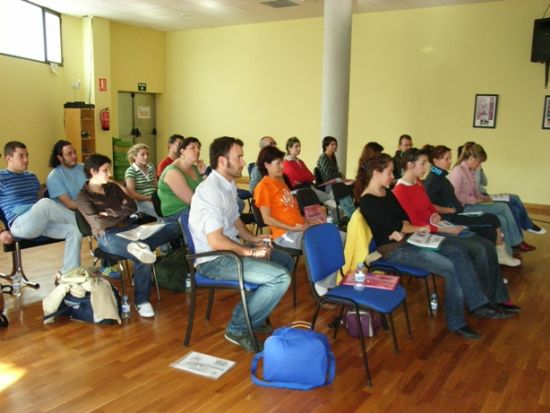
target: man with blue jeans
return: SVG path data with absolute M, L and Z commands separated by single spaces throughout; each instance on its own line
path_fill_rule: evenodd
M 153 251 L 159 246 L 180 236 L 179 226 L 175 223 L 167 223 L 154 234 L 144 240 L 134 242 L 116 235 L 120 232 L 135 228 L 137 225 L 131 216 L 136 213 L 137 207 L 135 201 L 127 195 L 117 183 L 110 181 L 111 175 L 111 162 L 109 158 L 103 155 L 93 154 L 86 159 L 84 166 L 85 174 L 89 179 L 77 196 L 77 208 L 89 224 L 102 250 L 108 253 L 124 257 L 133 261 L 134 273 L 134 303 L 141 317 L 154 317 L 155 312 L 149 301 L 151 287 L 152 265 L 157 259 Z
M 4 148 L 4 153 L 7 163 L 7 168 L 0 171 L 0 207 L 3 211 L 13 237 L 24 239 L 32 239 L 42 236 L 58 239 L 66 239 L 63 263 L 61 271 L 63 273 L 80 266 L 81 235 L 77 227 L 74 213 L 53 200 L 41 197 L 41 184 L 33 173 L 27 171 L 29 159 L 28 151 L 24 143 L 16 141 L 9 141 Z
M 210 147 L 210 164 L 213 172 L 197 187 L 191 203 L 189 227 L 197 253 L 224 250 L 232 251 L 241 256 L 245 281 L 260 285 L 249 297 L 247 303 L 253 329 L 261 333 L 269 333 L 271 328 L 265 321 L 285 293 L 290 283 L 290 273 L 295 263 L 290 255 L 271 248 L 270 244 L 266 242 L 270 236 L 255 236 L 248 231 L 239 217 L 235 179 L 240 177 L 244 165 L 242 141 L 229 137 L 222 137 L 214 140 Z M 237 265 L 234 259 L 227 257 L 213 257 L 198 258 L 195 264 L 200 273 L 213 279 L 237 280 Z M 235 308 L 229 324 L 226 329 L 225 338 L 249 351 L 254 351 L 253 339 L 249 336 L 240 302 Z M 239 238 L 249 244 L 245 245 L 239 242 Z

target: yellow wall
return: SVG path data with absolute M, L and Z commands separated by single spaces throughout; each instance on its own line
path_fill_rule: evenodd
M 111 40 L 110 44 L 111 56 L 111 72 L 112 78 L 111 93 L 112 97 L 111 102 L 112 115 L 111 130 L 111 136 L 116 136 L 118 129 L 118 91 L 137 91 L 138 83 L 143 82 L 147 83 L 147 93 L 162 94 L 165 90 L 165 33 L 145 28 L 141 28 L 114 23 L 111 23 Z M 159 130 L 157 150 L 159 160 L 164 156 L 167 136 Z
M 281 142 L 287 137 L 294 135 L 301 137 L 309 148 L 318 146 L 316 140 L 320 130 L 319 116 L 321 75 L 322 29 L 319 19 L 299 20 L 172 33 L 167 33 L 166 54 L 167 58 L 166 73 L 167 90 L 162 102 L 164 110 L 160 124 L 167 133 L 179 132 L 187 136 L 196 136 L 206 145 L 214 138 L 223 135 L 237 136 L 245 141 L 245 157 L 247 162 L 254 161 L 257 154 L 259 138 L 265 135 L 272 135 Z M 205 158 L 208 151 L 203 150 Z
M 485 166 L 492 192 L 509 191 L 520 193 L 526 202 L 550 204 L 550 192 L 540 190 L 540 178 L 550 172 L 544 157 L 550 148 L 550 131 L 541 130 L 544 90 L 544 74 L 542 65 L 531 63 L 530 58 L 533 19 L 540 18 L 546 6 L 546 0 L 512 0 L 470 5 L 355 15 L 353 22 L 349 137 L 347 175 L 354 176 L 358 155 L 364 143 L 375 139 L 393 153 L 399 134 L 411 133 L 417 145 L 443 143 L 453 147 L 470 139 L 480 142 L 488 150 L 489 160 Z M 296 135 L 303 140 L 303 158 L 312 168 L 319 153 L 322 19 L 301 20 L 169 33 L 166 38 L 166 90 L 160 124 L 162 130 L 198 136 L 206 145 L 215 137 L 226 134 L 245 139 L 245 157 L 251 162 L 257 154 L 257 139 L 271 133 L 282 144 L 288 136 Z M 472 128 L 474 96 L 477 92 L 500 94 L 496 130 Z
M 63 112 L 63 103 L 67 101 L 83 100 L 85 91 L 82 86 L 77 90 L 72 89 L 73 81 L 81 79 L 82 65 L 82 26 L 81 19 L 63 16 L 63 43 L 64 65 L 54 74 L 46 64 L 0 55 L 0 97 L 1 101 L 0 120 L 0 147 L 3 151 L 4 144 L 11 140 L 20 140 L 26 144 L 31 155 L 29 169 L 37 174 L 40 180 L 44 181 L 49 169 L 47 165 L 52 146 L 59 139 L 64 137 Z M 0 163 L 3 168 L 4 158 Z

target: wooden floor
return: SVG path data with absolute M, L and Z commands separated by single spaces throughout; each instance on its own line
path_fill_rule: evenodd
M 418 280 L 406 285 L 414 339 L 407 338 L 402 310 L 396 310 L 396 324 L 401 353 L 394 354 L 390 336 L 383 330 L 367 342 L 374 387 L 366 386 L 358 342 L 342 330 L 331 343 L 337 359 L 337 377 L 331 386 L 306 392 L 260 388 L 250 382 L 249 371 L 252 355 L 224 340 L 223 331 L 237 297 L 231 293 L 218 293 L 211 322 L 204 321 L 206 296 L 200 293 L 197 316 L 190 349 L 181 346 L 190 298 L 184 293 L 162 292 L 162 301 L 154 304 L 158 314 L 154 320 L 141 319 L 134 311 L 128 323 L 120 326 L 99 326 L 66 320 L 43 326 L 40 298 L 52 289 L 54 272 L 61 265 L 62 243 L 23 252 L 23 258 L 27 273 L 43 285 L 38 291 L 24 290 L 22 299 L 7 298 L 10 327 L 0 330 L 0 412 L 241 412 L 469 412 L 550 412 L 550 273 L 550 234 L 543 236 L 527 234 L 526 240 L 538 247 L 537 251 L 522 255 L 523 263 L 520 269 L 504 269 L 513 300 L 525 309 L 520 315 L 508 320 L 469 320 L 472 326 L 485 335 L 481 341 L 467 341 L 447 331 L 441 311 L 434 317 L 428 317 L 423 286 Z M 170 368 L 170 364 L 185 355 L 191 349 L 236 361 L 236 366 L 216 382 Z M 314 304 L 306 283 L 302 265 L 299 270 L 299 303 L 297 309 L 292 308 L 290 291 L 283 299 L 270 319 L 275 326 L 282 326 L 296 320 L 312 318 Z M 324 310 L 321 314 L 317 329 L 327 334 L 334 311 Z M 8 255 L 0 254 L 0 270 L 5 272 L 10 264 Z M 84 264 L 90 258 L 83 252 Z M 538 216 L 546 222 L 550 217 Z

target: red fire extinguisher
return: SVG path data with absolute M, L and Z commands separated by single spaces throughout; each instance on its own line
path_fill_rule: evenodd
M 106 131 L 110 130 L 110 112 L 108 108 L 106 108 L 100 111 L 100 121 L 102 129 Z

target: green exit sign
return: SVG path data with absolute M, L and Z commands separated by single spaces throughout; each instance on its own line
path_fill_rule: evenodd
M 138 91 L 146 91 L 147 89 L 147 84 L 145 83 L 138 83 Z

